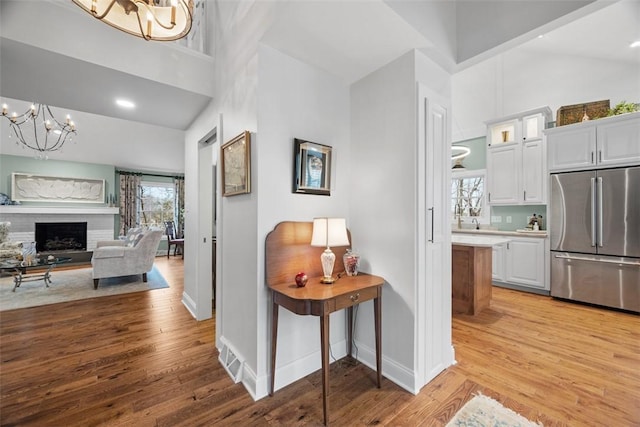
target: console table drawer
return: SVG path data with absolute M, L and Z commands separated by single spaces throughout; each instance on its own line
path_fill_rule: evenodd
M 368 288 L 352 292 L 348 294 L 341 295 L 335 298 L 335 311 L 348 307 L 352 306 L 361 302 L 370 300 L 376 298 L 378 295 L 378 287 Z

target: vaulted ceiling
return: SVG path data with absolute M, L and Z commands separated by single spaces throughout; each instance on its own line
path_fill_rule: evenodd
M 293 1 L 279 7 L 278 14 L 262 41 L 292 56 L 324 69 L 351 83 L 412 48 L 418 48 L 451 72 L 467 67 L 503 50 L 524 44 L 529 49 L 548 49 L 556 52 L 600 56 L 605 60 L 640 61 L 640 52 L 631 53 L 627 44 L 640 37 L 640 6 L 638 1 L 548 0 L 471 0 L 439 1 L 379 0 L 338 2 L 322 1 Z M 34 100 L 69 109 L 183 130 L 187 128 L 216 93 L 212 80 L 214 58 L 133 38 L 93 19 L 70 2 L 3 0 L 0 4 L 0 96 L 27 101 Z M 119 94 L 135 99 L 141 104 L 133 113 L 114 107 L 113 98 Z M 541 31 L 547 34 L 549 43 L 531 43 Z M 131 63 L 129 53 L 139 51 L 140 63 Z

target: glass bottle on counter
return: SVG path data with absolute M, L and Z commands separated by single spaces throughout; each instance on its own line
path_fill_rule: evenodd
M 349 276 L 356 276 L 358 273 L 358 269 L 360 257 L 357 253 L 353 252 L 351 249 L 347 249 L 343 257 L 343 261 L 346 274 Z

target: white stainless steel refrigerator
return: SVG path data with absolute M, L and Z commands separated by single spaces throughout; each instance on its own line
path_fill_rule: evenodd
M 628 310 L 640 313 L 640 166 L 633 167 L 575 172 L 556 173 L 551 175 L 551 198 L 549 223 L 551 256 L 551 296 Z

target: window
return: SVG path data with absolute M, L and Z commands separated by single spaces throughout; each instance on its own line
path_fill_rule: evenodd
M 164 221 L 174 221 L 174 214 L 175 210 L 174 206 L 175 196 L 174 186 L 172 183 L 150 182 L 141 182 L 140 187 L 140 202 L 138 208 L 138 215 L 140 227 L 156 227 L 164 229 Z
M 472 170 L 459 172 L 455 171 L 452 172 L 451 192 L 451 216 L 456 219 L 459 213 L 462 219 L 471 222 L 474 217 L 481 223 L 489 223 L 489 218 L 488 209 L 485 202 L 485 170 Z

